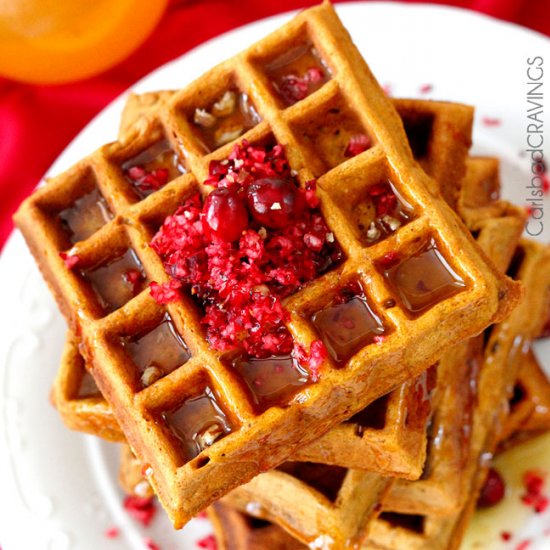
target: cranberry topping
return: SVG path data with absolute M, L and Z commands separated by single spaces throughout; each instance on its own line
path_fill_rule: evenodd
M 127 181 L 132 185 L 135 192 L 140 199 L 144 199 L 151 194 L 165 186 L 169 182 L 186 172 L 185 168 L 181 165 L 178 157 L 171 148 L 169 142 L 165 139 L 155 143 L 132 158 L 123 163 L 121 167 Z
M 478 507 L 491 507 L 496 505 L 501 502 L 505 495 L 505 484 L 503 479 L 499 473 L 494 468 L 490 468 L 484 485 L 482 489 L 477 503 Z
M 271 80 L 273 86 L 280 96 L 286 106 L 292 105 L 308 96 L 320 88 L 330 77 L 330 71 L 315 48 L 310 44 L 302 44 L 286 51 L 280 56 L 267 65 L 265 69 Z
M 260 223 L 270 228 L 278 229 L 284 227 L 298 218 L 301 214 L 305 206 L 305 200 L 303 195 L 292 181 L 283 179 L 267 178 L 263 178 L 258 180 L 249 186 L 247 192 L 247 201 L 249 209 L 253 218 Z
M 128 169 L 127 174 L 129 178 L 140 191 L 147 194 L 151 192 L 159 189 L 167 183 L 169 175 L 168 169 L 164 168 L 160 168 L 147 171 L 143 166 L 137 165 Z
M 236 146 L 227 160 L 211 162 L 207 183 L 217 188 L 210 196 L 224 198 L 207 201 L 203 209 L 199 195 L 191 197 L 173 215 L 168 217 L 152 241 L 151 246 L 160 256 L 171 279 L 169 283 L 151 285 L 151 293 L 158 302 L 165 303 L 177 299 L 179 286 L 187 288 L 204 309 L 203 324 L 206 328 L 207 338 L 213 348 L 220 351 L 237 350 L 251 357 L 262 358 L 293 353 L 294 342 L 285 325 L 289 317 L 280 300 L 295 292 L 305 283 L 325 272 L 341 260 L 342 252 L 318 209 L 319 200 L 315 193 L 315 181 L 308 182 L 305 189 L 300 189 L 292 176 L 282 146 L 265 147 L 253 146 L 244 141 Z M 308 353 L 301 354 L 313 369 L 318 369 L 322 353 L 313 345 Z M 239 196 L 249 197 L 247 211 Z
M 248 225 L 248 213 L 240 195 L 236 190 L 225 188 L 218 188 L 210 193 L 205 202 L 203 207 L 204 219 L 207 228 L 219 239 L 230 242 L 238 240 L 241 235 L 246 229 Z

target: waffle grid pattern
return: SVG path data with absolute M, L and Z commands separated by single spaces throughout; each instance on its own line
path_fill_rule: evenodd
M 210 502 L 252 476 L 281 462 L 304 437 L 311 440 L 434 362 L 445 346 L 480 330 L 515 304 L 519 290 L 488 266 L 450 210 L 434 195 L 435 185 L 413 161 L 397 115 L 366 68 L 328 3 L 299 15 L 295 20 L 232 60 L 217 67 L 179 93 L 146 125 L 148 130 L 125 143 L 109 144 L 45 186 L 23 205 L 16 218 L 69 323 L 83 343 L 85 357 L 103 394 L 110 403 L 131 445 L 144 462 L 151 465 L 151 482 L 177 528 Z M 319 194 L 325 219 L 347 257 L 346 262 L 289 298 L 284 305 L 293 313 L 288 327 L 295 339 L 306 346 L 317 336 L 306 318 L 330 299 L 329 289 L 358 278 L 364 285 L 369 302 L 384 321 L 386 339 L 383 345 L 369 345 L 350 360 L 344 369 L 326 362 L 321 381 L 300 394 L 287 409 L 271 409 L 259 416 L 232 370 L 225 365 L 223 356 L 210 350 L 200 327 L 200 311 L 191 298 L 183 294 L 179 302 L 160 307 L 145 291 L 105 317 L 93 293 L 77 271 L 96 268 L 132 249 L 149 281 L 168 281 L 160 260 L 148 245 L 157 226 L 183 199 L 198 190 L 204 195 L 209 191 L 199 183 L 206 177 L 210 160 L 227 158 L 231 144 L 205 156 L 198 146 L 188 120 L 181 116 L 182 110 L 204 105 L 233 83 L 249 95 L 264 121 L 241 137 L 254 144 L 274 141 L 284 145 L 290 165 L 302 184 L 318 175 Z M 411 316 L 399 305 L 385 310 L 382 305 L 395 298 L 379 268 L 389 252 L 409 257 L 432 238 L 467 285 L 461 292 L 431 307 L 429 315 Z M 333 101 L 344 101 L 376 143 L 370 150 L 321 175 L 310 152 L 302 145 L 297 127 Z M 201 393 L 207 387 L 211 388 L 231 422 L 234 432 L 187 464 L 161 419 L 162 413 Z M 281 109 L 260 66 L 307 35 L 333 71 L 331 80 L 318 91 L 292 107 Z M 121 348 L 119 341 L 159 322 L 168 313 L 189 348 L 191 360 L 145 389 L 140 389 L 136 377 Z M 368 248 L 361 245 L 346 209 L 367 186 L 378 182 L 388 177 L 413 206 L 417 217 L 385 240 Z M 66 244 L 57 225 L 56 214 L 73 202 L 92 180 L 114 213 L 113 220 L 68 252 L 79 257 L 78 269 L 69 270 L 58 256 Z M 119 166 L 164 137 L 180 155 L 188 172 L 138 203 Z M 352 391 L 362 396 L 360 401 L 349 399 Z M 462 255 L 449 258 L 451 250 L 462 250 Z

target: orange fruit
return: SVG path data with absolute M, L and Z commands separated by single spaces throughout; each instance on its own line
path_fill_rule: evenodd
M 126 57 L 142 43 L 156 26 L 169 0 L 0 0 L 0 75 L 31 83 L 59 83 L 77 80 L 97 74 L 111 67 Z

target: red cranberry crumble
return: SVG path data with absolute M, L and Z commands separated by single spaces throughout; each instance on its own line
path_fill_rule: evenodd
M 283 179 L 267 178 L 263 178 L 258 180 L 249 186 L 247 192 L 247 199 L 249 211 L 255 220 L 269 228 L 278 229 L 285 227 L 300 216 L 305 206 L 305 200 L 303 194 L 292 181 Z
M 482 489 L 477 503 L 478 507 L 491 507 L 496 505 L 501 502 L 505 495 L 505 484 L 503 479 L 499 473 L 494 468 L 490 468 L 484 485 Z
M 202 549 L 209 550 L 217 550 L 218 546 L 215 538 L 213 534 L 209 535 L 208 535 L 201 539 L 197 541 L 197 547 Z
M 155 503 L 153 497 L 144 498 L 135 496 L 127 496 L 124 501 L 123 506 L 130 516 L 141 523 L 146 527 L 151 523 L 156 513 Z
M 165 168 L 159 168 L 148 171 L 142 166 L 133 166 L 127 170 L 127 176 L 142 193 L 149 193 L 159 189 L 167 183 L 169 176 L 169 171 Z
M 105 536 L 110 539 L 113 539 L 118 537 L 120 533 L 119 529 L 116 527 L 112 527 L 108 529 L 107 529 L 105 533 Z
M 151 294 L 161 304 L 176 299 L 179 286 L 186 287 L 204 308 L 203 322 L 210 345 L 218 351 L 239 350 L 251 357 L 260 358 L 291 353 L 295 344 L 285 325 L 290 316 L 280 301 L 298 290 L 303 284 L 316 278 L 340 261 L 342 253 L 319 210 L 314 181 L 308 182 L 305 190 L 298 187 L 281 146 L 265 147 L 253 146 L 244 141 L 236 145 L 227 160 L 211 162 L 209 176 L 205 183 L 216 188 L 207 199 L 203 209 L 199 195 L 191 196 L 172 216 L 168 216 L 150 244 L 163 260 L 166 271 L 172 278 L 167 285 L 151 284 Z M 307 354 L 310 368 L 315 371 L 322 360 L 322 351 L 315 346 Z M 247 198 L 246 207 L 240 196 Z
M 238 240 L 241 235 L 246 229 L 248 225 L 248 214 L 241 195 L 237 190 L 225 188 L 218 188 L 211 192 L 204 203 L 203 212 L 207 230 L 211 231 L 218 239 L 229 242 Z
M 525 472 L 523 479 L 525 489 L 525 493 L 521 497 L 522 502 L 528 506 L 532 507 L 536 513 L 542 513 L 547 509 L 550 503 L 549 497 L 543 493 L 546 475 L 542 472 L 534 470 L 530 470 Z
M 72 255 L 68 253 L 62 252 L 59 253 L 60 258 L 64 261 L 65 264 L 68 269 L 72 269 L 79 263 L 80 259 L 78 255 Z
M 352 136 L 344 153 L 344 156 L 349 157 L 354 157 L 370 148 L 372 146 L 372 142 L 369 136 L 365 134 L 358 134 L 353 136 Z
M 151 538 L 145 538 L 144 541 L 144 543 L 147 549 L 150 550 L 160 550 L 160 546 L 154 542 Z

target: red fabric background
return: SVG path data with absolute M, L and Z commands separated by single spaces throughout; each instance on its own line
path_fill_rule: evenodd
M 0 249 L 12 228 L 11 216 L 22 199 L 29 194 L 58 155 L 87 122 L 112 100 L 136 81 L 160 65 L 175 58 L 204 41 L 230 29 L 273 14 L 317 4 L 318 0 L 242 0 L 237 3 L 229 0 L 174 0 L 171 4 L 156 30 L 142 46 L 124 62 L 99 76 L 72 84 L 53 86 L 35 86 L 22 84 L 0 78 Z M 432 3 L 446 4 L 472 9 L 537 30 L 550 36 L 550 1 L 533 2 L 522 0 L 441 0 Z

